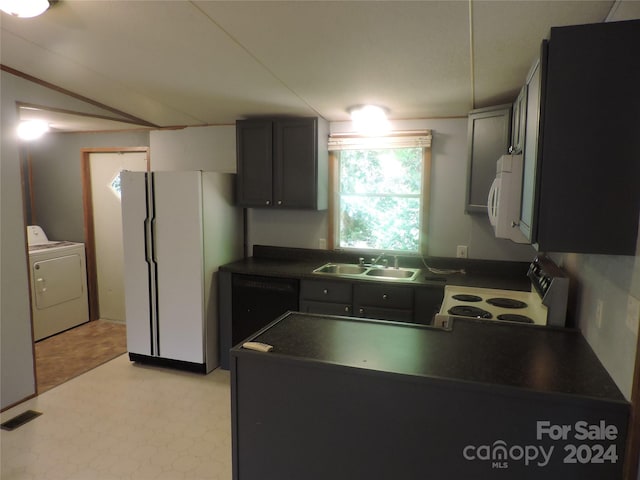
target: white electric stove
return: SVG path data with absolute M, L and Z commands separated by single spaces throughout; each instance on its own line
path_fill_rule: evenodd
M 531 282 L 531 291 L 507 290 L 449 285 L 445 287 L 444 299 L 439 313 L 433 322 L 437 326 L 447 326 L 449 318 L 461 317 L 542 326 L 550 325 L 557 326 L 565 326 L 569 279 L 566 275 L 552 260 L 545 256 L 538 256 L 531 264 L 527 275 Z

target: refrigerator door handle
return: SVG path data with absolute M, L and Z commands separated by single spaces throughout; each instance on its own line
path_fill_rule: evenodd
M 149 275 L 149 309 L 150 315 L 149 322 L 150 324 L 151 356 L 160 356 L 159 346 L 158 311 L 157 278 L 157 270 L 156 237 L 155 221 L 154 182 L 153 173 L 145 174 L 147 182 L 147 214 L 145 220 L 145 252 Z
M 153 247 L 153 231 L 151 221 L 148 216 L 144 221 L 144 240 L 145 260 L 147 267 L 149 282 L 149 317 L 150 339 L 150 351 L 152 356 L 158 355 L 157 336 L 156 306 L 155 283 L 155 267 Z
M 150 264 L 152 258 L 151 255 L 151 251 L 150 238 L 151 234 L 150 227 L 150 223 L 148 217 L 143 220 L 144 240 L 145 260 L 147 264 Z
M 151 259 L 154 264 L 157 264 L 157 246 L 156 241 L 157 235 L 156 220 L 155 215 L 151 220 Z

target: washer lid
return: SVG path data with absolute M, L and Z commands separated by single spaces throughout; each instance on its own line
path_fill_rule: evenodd
M 27 230 L 27 241 L 29 246 L 34 245 L 50 243 L 49 242 L 48 238 L 43 230 L 40 226 L 34 225 L 26 226 Z

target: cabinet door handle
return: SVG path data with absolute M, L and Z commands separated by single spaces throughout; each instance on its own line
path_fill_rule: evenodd
M 359 311 L 360 314 L 364 314 L 364 309 L 362 308 L 360 308 Z
M 345 306 L 344 311 L 348 313 L 349 311 L 350 313 L 350 308 L 349 306 Z
M 383 294 L 382 296 L 383 300 L 387 300 L 388 299 L 388 295 L 387 294 Z
M 278 200 L 277 203 L 277 205 L 282 205 L 282 201 L 280 200 Z
M 326 295 L 329 293 L 328 290 L 329 289 L 323 289 L 323 294 Z
M 271 201 L 270 203 L 270 200 L 266 200 L 265 204 L 268 205 L 270 205 Z

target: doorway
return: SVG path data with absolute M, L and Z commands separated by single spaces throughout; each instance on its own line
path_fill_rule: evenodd
M 97 311 L 95 315 L 99 319 L 125 323 L 122 223 L 120 192 L 120 174 L 121 170 L 140 171 L 147 171 L 147 152 L 122 152 L 94 152 L 88 152 L 88 165 L 91 194 L 91 203 L 93 230 L 96 279 Z
M 125 323 L 124 306 L 124 287 L 122 229 L 119 190 L 119 174 L 121 170 L 144 171 L 149 170 L 149 152 L 147 147 L 134 148 L 82 149 L 82 172 L 85 242 L 86 246 L 90 320 L 101 319 Z

